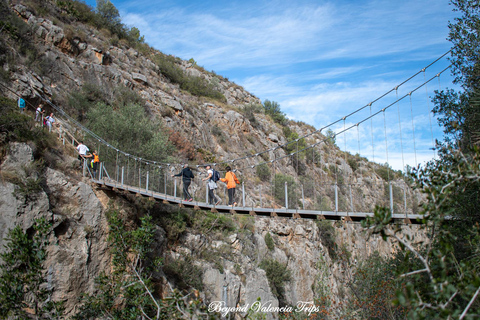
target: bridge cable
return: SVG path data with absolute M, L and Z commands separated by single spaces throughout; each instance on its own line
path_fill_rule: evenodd
M 398 118 L 399 127 L 400 143 L 401 147 L 402 163 L 403 178 L 404 182 L 403 186 L 404 196 L 404 205 L 405 215 L 407 211 L 406 191 L 406 171 L 404 158 L 403 139 L 402 132 L 401 117 L 400 108 L 399 104 L 397 104 Z M 397 89 L 396 93 L 397 101 L 398 99 L 398 91 Z
M 433 133 L 432 120 L 431 111 L 429 105 L 428 86 L 428 84 L 425 85 L 426 95 L 427 109 L 429 117 L 429 121 L 431 134 L 432 148 L 433 154 L 433 158 L 437 157 L 436 156 L 435 146 Z M 424 76 L 424 81 L 426 77 L 425 72 L 423 72 Z
M 416 147 L 415 130 L 414 120 L 413 113 L 413 109 L 412 102 L 411 91 L 409 94 L 410 102 L 411 120 L 412 124 L 413 142 L 414 150 L 415 162 L 415 166 L 419 165 L 418 164 L 417 159 Z

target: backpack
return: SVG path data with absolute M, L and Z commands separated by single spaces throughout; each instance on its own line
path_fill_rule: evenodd
M 216 182 L 220 180 L 220 176 L 219 172 L 213 169 L 212 170 L 212 175 L 211 180 L 214 182 Z

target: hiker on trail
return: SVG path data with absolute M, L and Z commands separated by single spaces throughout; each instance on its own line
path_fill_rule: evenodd
M 182 169 L 181 172 L 175 175 L 172 175 L 172 177 L 182 177 L 183 185 L 183 192 L 184 200 L 189 201 L 193 201 L 193 199 L 188 190 L 192 180 L 194 177 L 193 173 L 191 170 L 188 166 L 188 164 L 184 164 Z
M 25 110 L 26 103 L 24 99 L 20 97 L 18 100 L 18 107 L 19 107 L 21 112 L 24 113 L 24 108 Z
M 221 178 L 220 180 L 227 183 L 228 195 L 229 201 L 228 205 L 236 206 L 238 204 L 235 202 L 235 198 L 236 184 L 240 184 L 240 183 L 234 172 L 232 171 L 230 166 L 226 166 L 226 171 L 225 178 Z
M 214 192 L 217 187 L 216 181 L 214 181 L 215 179 L 215 175 L 219 173 L 212 169 L 210 165 L 207 165 L 206 168 L 208 176 L 205 178 L 201 180 L 206 181 L 208 180 L 207 187 L 209 189 L 208 196 L 208 200 L 209 204 L 211 204 L 218 205 L 221 201 L 221 199 L 216 197 Z
M 52 131 L 52 127 L 56 121 L 54 117 L 53 118 L 53 113 L 50 114 L 50 115 L 45 118 L 46 124 L 49 130 L 50 133 Z
M 91 157 L 93 157 L 92 166 L 93 172 L 93 176 L 95 180 L 96 177 L 96 171 L 97 173 L 99 162 L 100 164 L 99 157 L 96 150 L 95 149 L 92 153 Z
M 88 158 L 92 157 L 92 155 L 87 155 L 87 153 L 89 150 L 87 146 L 83 144 L 83 141 L 79 141 L 79 143 L 76 149 L 77 149 L 78 153 L 79 153 L 78 158 L 80 160 L 80 164 L 81 168 L 83 165 L 83 161 L 85 161 L 87 157 Z
M 41 119 L 44 113 L 44 110 L 42 109 L 43 105 L 41 104 L 40 103 L 36 110 L 35 121 L 37 122 L 41 121 Z

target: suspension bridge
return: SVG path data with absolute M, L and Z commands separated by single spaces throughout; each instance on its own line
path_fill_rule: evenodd
M 431 144 L 428 148 L 435 157 L 435 148 L 428 88 L 438 80 L 438 89 L 442 90 L 440 77 L 450 66 L 432 72 L 433 67 L 445 59 L 448 52 L 374 100 L 319 129 L 287 142 L 237 158 L 223 160 L 211 165 L 220 172 L 226 165 L 231 166 L 242 181 L 237 188 L 237 204 L 233 206 L 208 204 L 208 190 L 202 178 L 206 177 L 202 165 L 192 166 L 196 176 L 191 185 L 192 201 L 183 200 L 179 186 L 181 182 L 171 176 L 181 170 L 182 163 L 165 163 L 136 156 L 123 151 L 88 129 L 46 98 L 39 97 L 60 115 L 62 125 L 58 132 L 64 144 L 78 145 L 77 135 L 89 136 L 91 141 L 96 141 L 96 149 L 103 160 L 95 176 L 85 160 L 83 164 L 83 174 L 100 187 L 121 193 L 129 193 L 189 208 L 225 213 L 277 217 L 357 221 L 373 214 L 374 204 L 380 204 L 390 208 L 394 220 L 401 223 L 414 223 L 423 217 L 417 212 L 418 200 L 407 185 L 407 175 L 406 156 L 414 159 L 414 163 L 418 164 L 417 155 L 420 149 L 424 151 L 426 147 L 418 145 L 418 132 L 416 118 L 421 110 L 422 119 L 428 119 L 431 133 Z M 295 173 L 287 179 L 279 171 L 279 167 L 296 167 L 298 173 L 299 157 L 306 157 L 320 178 L 315 181 L 301 180 Z M 354 161 L 361 161 L 369 157 L 374 164 L 376 159 L 385 159 L 386 165 L 368 165 L 374 171 L 370 178 L 356 174 L 349 164 L 352 159 L 352 140 L 358 149 Z M 340 150 L 336 162 L 319 164 L 326 145 L 331 144 L 331 139 L 336 139 Z M 403 171 L 400 175 L 388 165 L 392 149 L 401 154 Z M 366 199 L 370 189 L 379 190 L 383 199 Z M 221 183 L 216 193 L 226 202 L 226 188 Z M 420 103 L 414 98 L 418 95 L 425 95 Z M 382 170 L 383 178 L 379 178 L 378 170 Z M 330 135 L 323 135 L 329 129 Z

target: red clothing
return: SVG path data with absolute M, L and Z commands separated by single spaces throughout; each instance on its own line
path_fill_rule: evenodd
M 236 184 L 240 184 L 240 183 L 236 176 L 232 171 L 228 171 L 225 176 L 225 178 L 223 178 L 219 179 L 223 182 L 227 182 L 227 189 L 235 188 L 236 186 Z

